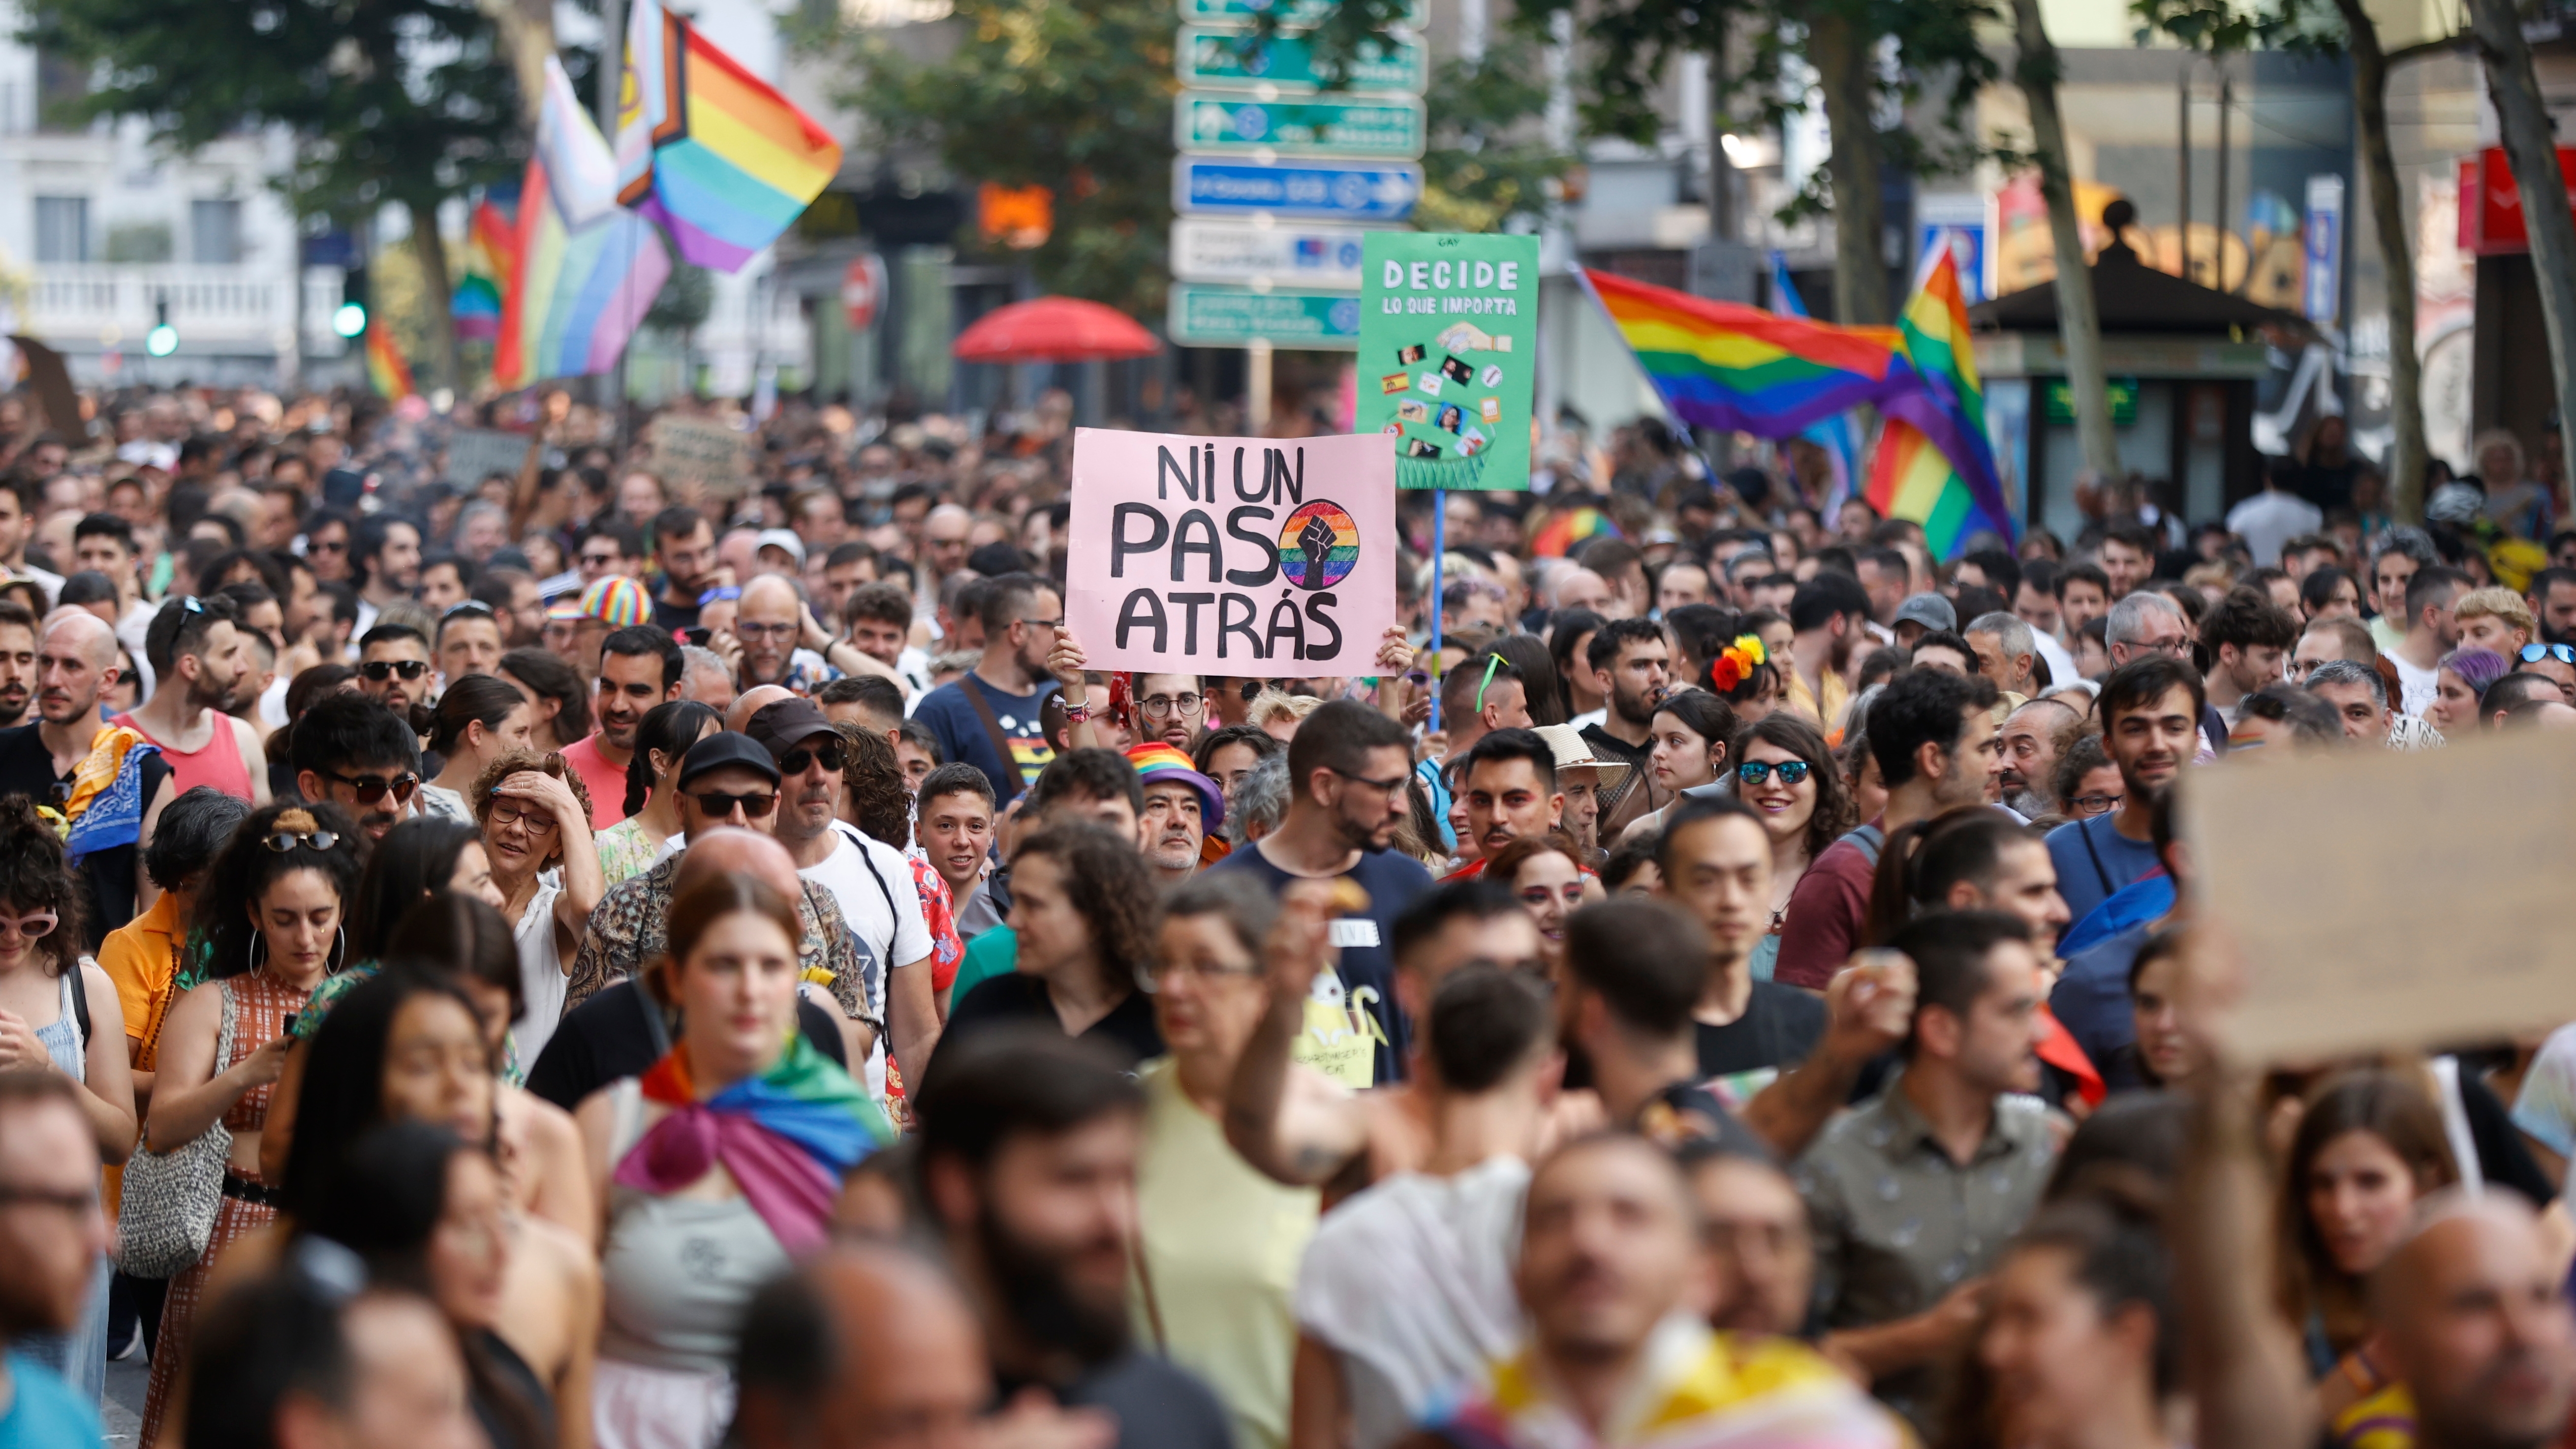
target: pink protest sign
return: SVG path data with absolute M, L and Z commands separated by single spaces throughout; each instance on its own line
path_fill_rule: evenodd
M 1066 618 L 1093 668 L 1276 678 L 1371 674 L 1381 635 L 1396 619 L 1395 458 L 1380 434 L 1295 439 L 1211 438 L 1085 428 L 1077 431 L 1072 473 Z

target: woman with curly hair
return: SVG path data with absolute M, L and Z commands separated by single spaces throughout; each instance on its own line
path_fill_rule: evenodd
M 222 1249 L 275 1218 L 276 1188 L 260 1171 L 261 1130 L 290 1045 L 289 1029 L 317 986 L 347 962 L 343 913 L 360 880 L 360 840 L 355 822 L 335 805 L 320 803 L 265 808 L 248 816 L 216 861 L 197 900 L 196 927 L 212 979 L 187 991 L 165 1018 L 148 1118 L 150 1150 L 167 1154 L 220 1126 L 229 1142 L 217 1213 L 207 1247 L 198 1261 L 169 1281 L 139 1443 L 156 1443 L 181 1368 L 209 1266 Z
M 1799 713 L 1779 710 L 1745 727 L 1735 736 L 1732 775 L 1736 795 L 1755 810 L 1769 836 L 1773 863 L 1768 931 L 1755 948 L 1750 965 L 1756 980 L 1771 980 L 1788 902 L 1802 876 L 1818 856 L 1856 822 L 1854 806 L 1841 767 L 1814 721 Z
M 986 979 L 958 1000 L 947 1023 L 945 1040 L 1011 1019 L 1053 1024 L 1070 1036 L 1095 1038 L 1118 1044 L 1140 1062 L 1162 1055 L 1165 1048 L 1149 1002 L 1137 986 L 1151 952 L 1156 886 L 1134 843 L 1095 825 L 1053 825 L 1023 841 L 1013 861 L 1011 926 L 1018 940 L 1015 972 Z
M 122 1008 L 116 986 L 100 967 L 81 958 L 81 890 L 66 864 L 62 844 L 25 796 L 0 798 L 0 1067 L 50 1069 L 78 1084 L 77 1097 L 106 1163 L 122 1163 L 134 1148 L 137 1127 Z M 79 1322 L 69 1335 L 32 1337 L 18 1345 L 95 1400 L 104 1387 L 107 1269 L 100 1263 Z
M 524 1013 L 513 1030 L 518 1061 L 534 1063 L 563 1014 L 568 978 L 566 967 L 578 951 L 587 921 L 607 889 L 591 825 L 591 804 L 583 781 L 561 755 L 511 751 L 492 759 L 477 778 L 470 798 L 505 918 L 512 926 L 521 961 Z M 543 874 L 561 866 L 560 876 L 551 881 Z

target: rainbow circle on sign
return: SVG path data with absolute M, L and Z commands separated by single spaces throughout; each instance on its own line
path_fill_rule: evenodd
M 1300 506 L 1282 523 L 1277 553 L 1284 582 L 1310 590 L 1330 588 L 1348 576 L 1359 561 L 1359 533 L 1352 516 L 1336 503 L 1319 499 Z

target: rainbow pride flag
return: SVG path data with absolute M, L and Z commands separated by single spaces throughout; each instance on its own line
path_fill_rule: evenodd
M 1842 326 L 1706 299 L 1597 271 L 1582 273 L 1676 420 L 1695 426 L 1785 439 L 1860 404 L 1873 404 L 1920 389 L 1897 329 Z
M 662 238 L 644 218 L 615 204 L 613 159 L 597 128 L 582 109 L 559 62 L 550 55 L 538 139 L 525 171 L 494 363 L 494 383 L 505 390 L 524 387 L 544 378 L 595 374 L 610 371 L 671 270 Z
M 733 273 L 793 223 L 838 171 L 842 148 L 809 116 L 654 0 L 637 0 L 628 27 L 615 153 L 619 201 L 663 223 L 685 261 Z
M 500 334 L 503 293 L 511 274 L 515 244 L 515 223 L 489 195 L 473 209 L 469 222 L 464 270 L 450 305 L 458 338 L 468 340 L 493 340 Z
M 412 374 L 388 327 L 380 320 L 371 320 L 366 333 L 364 353 L 371 386 L 378 395 L 393 402 L 415 395 L 416 390 Z
M 1923 386 L 1880 404 L 1888 420 L 1873 459 L 1866 499 L 1885 516 L 1913 519 L 1925 528 L 1927 547 L 1943 560 L 1955 559 L 1977 533 L 1991 531 L 2010 546 L 2016 537 L 2015 517 L 2006 502 L 1985 423 L 1982 396 L 1956 264 L 1945 239 L 1926 259 L 1916 288 L 1900 314 L 1898 332 Z
M 1824 501 L 1822 517 L 1829 525 L 1843 504 L 1852 497 L 1859 472 L 1859 439 L 1855 421 L 1847 412 L 1823 419 L 1802 430 L 1799 436 L 1818 445 L 1832 466 L 1832 485 Z M 1776 250 L 1772 254 L 1772 310 L 1779 315 L 1807 319 L 1810 314 L 1790 274 L 1784 255 Z
M 1532 557 L 1564 557 L 1581 544 L 1604 534 L 1617 536 L 1619 531 L 1615 523 L 1600 509 L 1588 504 L 1558 511 L 1543 524 L 1531 540 Z

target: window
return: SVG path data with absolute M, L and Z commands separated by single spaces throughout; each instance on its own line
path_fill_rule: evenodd
M 79 197 L 41 197 L 36 197 L 36 219 L 35 258 L 38 263 L 81 263 L 90 260 L 88 199 Z
M 199 265 L 234 265 L 242 260 L 241 229 L 241 203 L 236 200 L 196 200 L 191 203 L 190 260 Z
M 88 129 L 88 123 L 72 114 L 87 98 L 89 93 L 89 67 L 84 63 L 52 53 L 39 51 L 36 58 L 37 80 L 37 100 L 36 129 L 49 132 L 76 132 Z

